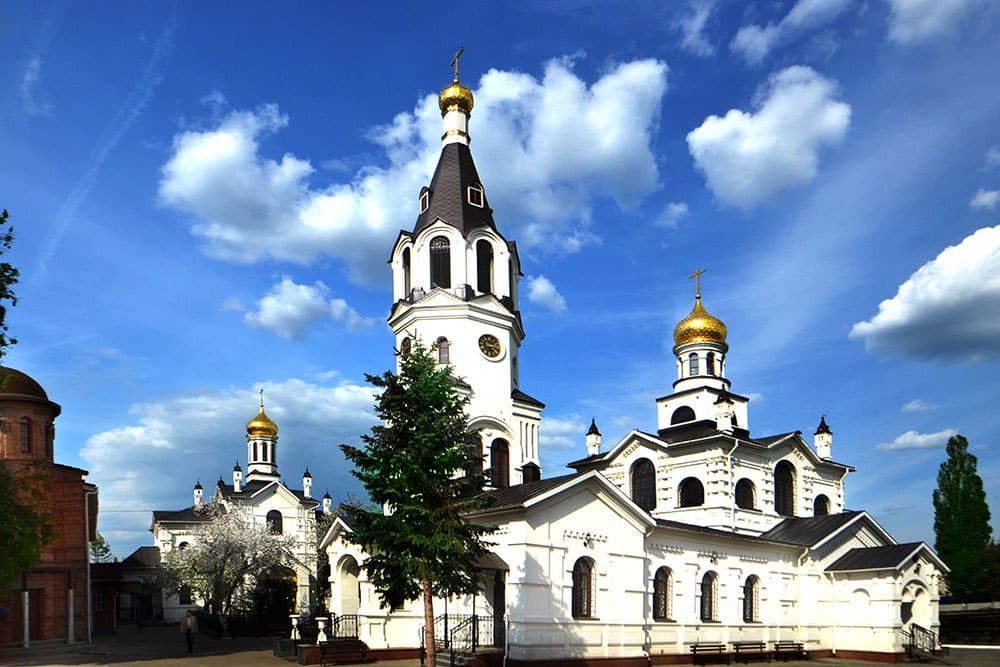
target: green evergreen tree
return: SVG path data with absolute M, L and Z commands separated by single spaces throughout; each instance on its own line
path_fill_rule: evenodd
M 977 472 L 977 458 L 968 452 L 968 441 L 961 434 L 949 438 L 946 448 L 948 459 L 941 464 L 938 475 L 938 486 L 933 495 L 935 515 L 934 525 L 936 538 L 935 545 L 937 552 L 950 569 L 947 580 L 952 595 L 964 601 L 983 592 L 985 565 L 988 549 L 991 544 L 990 514 L 982 481 Z
M 469 399 L 456 391 L 456 380 L 447 365 L 438 365 L 428 350 L 418 343 L 406 354 L 399 357 L 399 373 L 386 372 L 380 376 L 366 375 L 368 383 L 382 390 L 374 407 L 382 423 L 373 427 L 370 434 L 362 436 L 363 448 L 341 445 L 346 457 L 356 465 L 353 474 L 362 482 L 375 508 L 354 503 L 345 507 L 346 518 L 353 533 L 352 539 L 372 555 L 362 564 L 385 605 L 393 607 L 422 596 L 424 608 L 424 641 L 427 665 L 434 664 L 433 596 L 472 592 L 478 586 L 474 564 L 487 550 L 482 538 L 487 529 L 462 521 L 463 513 L 482 506 L 481 492 L 485 479 L 479 447 L 471 446 L 464 409 Z

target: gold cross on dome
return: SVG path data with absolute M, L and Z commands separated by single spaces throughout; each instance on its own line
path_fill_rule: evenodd
M 703 269 L 697 269 L 688 277 L 695 279 L 696 283 L 696 298 L 700 298 L 700 276 L 707 271 Z
M 262 387 L 259 391 L 260 399 L 260 408 L 263 412 L 264 406 L 263 395 L 264 391 Z
M 459 81 L 459 60 L 461 56 L 464 52 L 464 46 L 461 46 L 455 54 L 450 64 L 454 67 L 454 81 L 457 82 Z

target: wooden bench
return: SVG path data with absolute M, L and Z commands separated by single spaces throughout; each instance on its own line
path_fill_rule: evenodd
M 734 650 L 736 662 L 743 661 L 746 665 L 751 658 L 758 659 L 762 661 L 766 658 L 769 663 L 771 662 L 771 654 L 767 649 L 766 644 L 762 641 L 758 642 L 733 642 L 732 645 Z
M 691 648 L 693 664 L 699 664 L 699 658 L 702 665 L 709 661 L 720 662 L 724 660 L 726 664 L 730 664 L 730 656 L 724 644 L 693 644 Z
M 788 660 L 794 658 L 808 659 L 808 655 L 804 648 L 803 644 L 798 642 L 784 641 L 776 641 L 774 644 L 774 654 L 775 660 Z
M 349 663 L 364 663 L 369 662 L 367 655 L 368 647 L 364 642 L 357 639 L 335 639 L 325 642 L 319 643 L 319 654 L 321 667 Z

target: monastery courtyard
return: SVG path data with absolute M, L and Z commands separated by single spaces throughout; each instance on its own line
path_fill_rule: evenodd
M 117 635 L 98 635 L 93 644 L 39 646 L 28 649 L 0 649 L 0 664 L 16 666 L 49 667 L 114 665 L 118 667 L 200 667 L 289 666 L 297 663 L 273 656 L 270 649 L 271 640 L 255 638 L 217 639 L 210 635 L 202 634 L 198 636 L 193 654 L 187 654 L 183 639 L 176 627 L 145 627 L 138 633 L 132 628 L 122 629 Z M 1000 663 L 1000 648 L 994 649 L 953 649 L 944 664 L 966 667 L 993 667 Z M 818 666 L 873 667 L 880 663 L 830 659 L 773 663 L 796 667 Z M 420 667 L 417 659 L 372 663 L 383 667 Z

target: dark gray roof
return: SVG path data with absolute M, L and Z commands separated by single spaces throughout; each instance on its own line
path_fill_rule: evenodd
M 555 488 L 578 475 L 574 473 L 518 485 L 486 492 L 484 496 L 488 504 L 487 511 L 491 510 L 523 507 L 526 502 Z
M 772 435 L 771 436 L 755 437 L 751 440 L 764 446 L 769 446 L 774 443 L 799 433 L 799 431 L 795 431 L 791 432 Z
M 858 511 L 846 511 L 839 514 L 833 514 L 815 517 L 788 517 L 774 527 L 761 535 L 762 539 L 781 542 L 803 546 L 812 546 L 839 529 L 862 513 Z
M 153 522 L 206 522 L 210 520 L 208 516 L 202 512 L 195 510 L 194 505 L 180 510 L 153 510 Z
M 430 192 L 428 209 L 418 216 L 413 233 L 416 234 L 439 218 L 457 229 L 465 236 L 474 229 L 485 226 L 496 230 L 485 191 L 482 208 L 469 203 L 467 195 L 468 187 L 474 185 L 483 187 L 478 175 L 470 149 L 467 145 L 455 142 L 443 146 L 439 161 L 429 187 Z
M 243 483 L 240 492 L 235 492 L 233 485 L 224 482 L 220 480 L 217 484 L 218 489 L 228 498 L 246 498 L 251 496 L 265 487 L 273 483 L 273 481 L 255 480 Z M 313 497 L 306 498 L 303 490 L 290 488 L 285 485 L 285 488 L 299 499 L 300 503 L 308 505 L 318 505 L 321 500 Z M 279 481 L 277 483 L 284 486 L 283 482 Z
M 902 564 L 906 558 L 924 544 L 920 542 L 884 546 L 852 549 L 828 566 L 825 570 L 830 572 L 843 571 L 883 569 L 895 568 Z
M 160 551 L 158 547 L 152 546 L 144 546 L 137 549 L 122 561 L 122 566 L 126 568 L 157 568 L 160 564 Z
M 517 401 L 534 405 L 542 408 L 546 407 L 544 403 L 533 397 L 518 389 L 514 389 L 511 393 L 511 398 Z
M 767 539 L 766 534 L 760 536 L 738 533 L 728 530 L 712 528 L 673 520 L 656 518 L 656 526 L 678 529 L 707 535 L 723 537 L 727 539 L 740 539 L 755 542 L 783 542 L 779 540 Z

